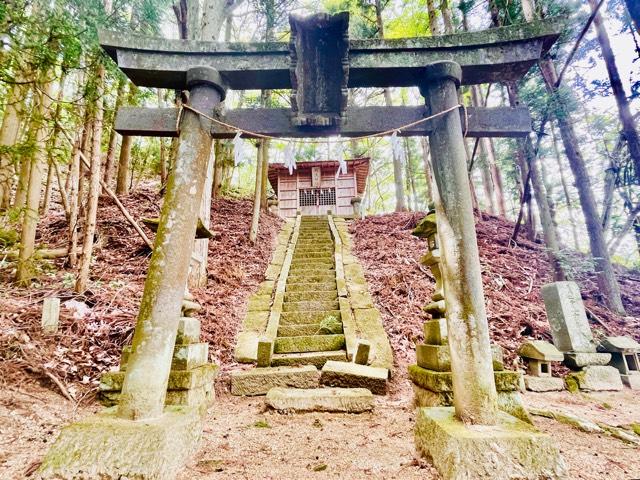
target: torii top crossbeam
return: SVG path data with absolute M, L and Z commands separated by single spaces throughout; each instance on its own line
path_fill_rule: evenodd
M 214 68 L 230 89 L 291 89 L 291 109 L 259 109 L 227 111 L 222 118 L 242 129 L 277 137 L 325 136 L 330 135 L 356 136 L 369 134 L 412 122 L 425 116 L 424 109 L 412 107 L 391 107 L 382 112 L 373 107 L 347 107 L 349 87 L 372 87 L 424 86 L 422 76 L 425 66 L 438 61 L 450 60 L 460 65 L 462 71 L 461 84 L 470 84 L 518 80 L 558 38 L 558 21 L 543 21 L 476 32 L 442 36 L 385 40 L 348 40 L 348 13 L 318 14 L 304 18 L 291 16 L 291 42 L 243 43 L 224 43 L 165 39 L 131 36 L 125 39 L 117 32 L 100 32 L 100 43 L 126 75 L 138 86 L 185 89 L 187 73 L 194 66 Z M 523 136 L 531 130 L 527 109 L 479 109 L 468 111 L 468 136 Z M 122 134 L 177 136 L 178 110 L 137 109 L 120 112 L 115 128 Z M 431 125 L 426 122 L 401 132 L 405 135 L 427 135 Z M 217 138 L 233 136 L 232 130 L 213 126 L 212 135 Z

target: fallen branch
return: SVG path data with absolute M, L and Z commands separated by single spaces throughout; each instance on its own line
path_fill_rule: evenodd
M 114 201 L 127 220 L 133 227 L 149 248 L 153 250 L 153 244 L 125 207 L 120 201 L 115 194 L 101 178 L 100 180 L 100 184 L 102 188 Z M 90 169 L 90 164 L 83 152 L 79 151 L 79 155 L 86 169 Z M 62 133 L 69 143 L 73 145 L 74 143 L 66 131 L 62 126 L 59 126 Z

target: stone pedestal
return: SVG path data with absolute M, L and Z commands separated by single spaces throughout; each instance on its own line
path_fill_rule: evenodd
M 615 337 L 607 337 L 599 344 L 598 351 L 611 355 L 610 365 L 616 368 L 620 373 L 623 383 L 633 390 L 640 389 L 640 345 L 633 338 L 621 336 Z
M 184 317 L 179 320 L 178 329 L 165 400 L 165 406 L 177 405 L 197 407 L 203 410 L 213 402 L 215 396 L 214 387 L 214 380 L 218 371 L 218 366 L 207 362 L 208 358 L 208 343 L 199 343 L 200 337 L 200 320 L 190 317 Z M 131 345 L 123 348 L 119 372 L 107 372 L 101 376 L 98 398 L 102 404 L 109 407 L 118 404 L 131 352 Z
M 443 478 L 447 480 L 490 479 L 497 480 L 510 480 L 514 478 L 536 480 L 543 478 L 554 479 L 566 478 L 566 467 L 553 440 L 548 436 L 539 432 L 531 426 L 505 413 L 498 413 L 495 425 L 466 425 L 456 418 L 453 408 L 419 408 L 415 432 L 415 441 L 418 451 L 430 459 Z
M 617 391 L 623 389 L 623 383 L 619 372 L 616 368 L 609 366 L 595 365 L 593 366 L 588 366 L 577 372 L 570 373 L 565 379 L 568 389 L 572 391 L 579 389 L 589 391 Z
M 126 478 L 135 479 L 174 479 L 186 461 L 195 451 L 202 432 L 201 416 L 197 408 L 185 407 L 167 407 L 162 415 L 156 418 L 136 422 L 119 418 L 114 407 L 70 425 L 64 428 L 46 455 L 38 472 L 42 479 L 95 479 L 116 480 Z

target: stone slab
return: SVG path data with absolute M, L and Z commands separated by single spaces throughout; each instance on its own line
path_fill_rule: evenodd
M 39 476 L 44 479 L 99 478 L 103 480 L 134 479 L 170 479 L 175 478 L 188 459 L 195 451 L 202 432 L 202 418 L 197 408 L 185 407 L 166 407 L 163 415 L 155 419 L 140 421 L 125 420 L 117 417 L 115 407 L 74 423 L 64 428 L 46 455 L 38 471 Z
M 234 395 L 243 395 L 247 396 L 262 395 L 266 394 L 271 388 L 278 387 L 309 388 L 317 387 L 320 379 L 320 373 L 316 367 L 311 365 L 297 367 L 278 367 L 256 368 L 244 371 L 235 371 L 231 373 L 231 393 Z
M 640 344 L 630 337 L 626 336 L 614 336 L 612 337 L 605 337 L 600 343 L 598 347 L 598 351 L 609 352 L 618 352 L 622 353 L 631 352 L 640 352 Z
M 339 309 L 339 305 L 337 301 L 300 301 L 296 302 L 288 302 L 283 305 L 283 312 L 292 312 L 311 311 L 322 312 L 331 310 L 335 310 Z
M 588 366 L 607 365 L 611 359 L 611 353 L 598 353 L 594 352 L 582 353 L 571 353 L 565 353 L 564 358 L 564 363 L 571 368 L 578 369 Z
M 347 361 L 347 352 L 344 350 L 337 350 L 339 351 L 312 352 L 285 354 L 274 354 L 272 358 L 272 366 L 287 366 L 312 365 L 320 369 L 323 367 L 326 362 L 330 360 L 337 361 Z
M 281 411 L 297 411 L 302 412 L 311 411 L 357 413 L 374 410 L 374 395 L 368 389 L 360 388 L 334 388 L 296 389 L 275 387 L 266 394 L 265 403 L 271 408 Z
M 581 390 L 592 391 L 617 391 L 623 389 L 623 383 L 619 372 L 615 367 L 607 366 L 589 366 L 578 372 L 574 372 L 566 376 L 567 388 L 570 390 L 574 390 L 576 386 Z
M 565 281 L 544 285 L 541 292 L 543 297 L 553 339 L 554 344 L 561 352 L 595 352 L 595 346 L 578 286 L 575 282 Z
M 415 441 L 418 451 L 431 460 L 444 480 L 462 480 L 479 479 L 506 480 L 517 479 L 538 480 L 544 478 L 566 478 L 566 467 L 553 440 L 530 425 L 512 416 L 502 412 L 498 416 L 498 424 L 490 426 L 466 425 L 456 419 L 453 407 L 437 407 L 433 408 L 420 408 L 418 412 L 415 433 Z
M 353 357 L 353 362 L 357 364 L 363 365 L 367 365 L 369 360 L 369 356 L 371 348 L 370 342 L 361 339 L 357 341 L 356 351 Z
M 354 309 L 353 314 L 355 326 L 357 330 L 359 338 L 365 339 L 371 343 L 370 362 L 369 366 L 383 368 L 393 372 L 393 352 L 387 335 L 383 325 L 381 316 L 379 312 L 376 308 L 368 308 L 364 309 Z
M 528 390 L 536 392 L 563 391 L 565 387 L 564 380 L 563 378 L 555 377 L 542 377 L 538 376 L 524 375 L 524 380 L 527 391 Z
M 349 388 L 353 387 L 366 388 L 375 394 L 382 395 L 386 394 L 387 388 L 387 381 L 389 374 L 388 369 L 363 365 L 347 362 L 327 361 L 324 365 L 322 369 L 320 381 L 322 385 L 337 387 L 345 387 Z
M 534 340 L 522 344 L 518 350 L 518 353 L 521 357 L 547 361 L 564 361 L 564 354 L 558 350 L 553 344 L 542 340 Z

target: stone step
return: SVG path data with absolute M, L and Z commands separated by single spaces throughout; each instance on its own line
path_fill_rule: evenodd
M 332 320 L 341 321 L 341 311 L 337 310 L 317 311 L 310 311 L 282 312 L 280 316 L 280 325 L 291 325 L 318 324 Z
M 276 337 L 274 345 L 274 353 L 300 353 L 309 352 L 332 351 L 344 349 L 345 343 L 345 337 L 341 334 L 335 334 L 333 335 L 312 335 L 285 337 Z
M 313 323 L 309 324 L 280 325 L 278 329 L 278 337 L 290 337 L 310 335 L 315 335 L 338 334 L 343 332 L 342 325 L 336 324 L 328 328 L 320 323 Z
M 328 261 L 333 263 L 334 259 L 333 252 L 297 252 L 293 254 L 293 261 L 305 260 L 315 260 Z
M 306 365 L 301 367 L 293 367 L 287 366 L 277 367 L 255 368 L 243 371 L 233 371 L 231 374 L 231 391 L 232 395 L 245 395 L 249 396 L 266 394 L 271 388 L 278 387 L 311 388 L 317 388 L 320 374 L 316 367 L 312 365 Z
M 326 282 L 335 281 L 336 275 L 334 270 L 324 269 L 326 270 L 303 270 L 291 271 L 287 279 L 287 285 L 296 284 L 305 284 L 319 282 Z
M 311 269 L 315 268 L 317 269 L 332 268 L 336 265 L 333 258 L 325 259 L 316 258 L 308 259 L 301 258 L 292 259 L 292 261 L 290 268 L 296 269 L 311 268 Z
M 338 301 L 300 301 L 298 302 L 287 302 L 283 304 L 283 312 L 315 311 L 339 310 L 339 305 Z
M 322 367 L 321 377 L 320 381 L 322 385 L 338 387 L 351 387 L 366 388 L 375 394 L 382 395 L 386 394 L 389 371 L 385 368 L 374 367 L 347 362 L 329 361 Z
M 321 274 L 325 274 L 329 272 L 334 272 L 334 266 L 333 262 L 320 262 L 309 260 L 297 260 L 293 262 L 289 268 L 291 275 L 298 275 L 301 273 L 309 273 L 313 275 L 317 273 Z M 334 274 L 333 274 L 335 279 L 335 272 Z
M 297 283 L 288 281 L 285 288 L 286 292 L 292 292 L 315 291 L 327 291 L 336 290 L 336 283 L 334 278 L 332 280 L 313 283 L 314 282 L 309 282 Z
M 338 350 L 336 351 L 314 352 L 283 354 L 273 354 L 271 362 L 272 366 L 284 366 L 307 365 L 313 365 L 320 369 L 328 361 L 346 361 L 347 359 L 345 350 Z
M 353 389 L 345 388 L 294 389 L 290 388 L 275 387 L 268 392 L 265 398 L 265 403 L 270 407 L 279 411 L 308 412 L 308 411 L 331 412 L 358 413 L 373 410 L 375 401 L 373 394 L 368 389 L 358 388 Z
M 338 297 L 337 290 L 329 291 L 303 291 L 289 292 L 285 293 L 284 298 L 285 303 L 286 302 L 313 301 L 330 301 L 337 300 Z

